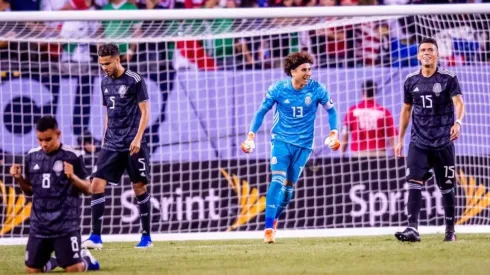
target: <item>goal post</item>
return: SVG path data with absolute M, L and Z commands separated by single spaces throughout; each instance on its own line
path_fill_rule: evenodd
M 455 72 L 460 82 L 467 112 L 460 139 L 456 141 L 457 165 L 454 176 L 457 180 L 457 232 L 490 232 L 490 158 L 490 116 L 488 111 L 490 99 L 489 46 L 490 4 L 466 5 L 422 5 L 398 6 L 248 9 L 168 10 L 0 13 L 0 168 L 0 244 L 22 242 L 28 236 L 31 199 L 23 195 L 8 173 L 11 163 L 23 163 L 23 155 L 37 145 L 35 123 L 41 115 L 53 114 L 60 123 L 63 143 L 82 149 L 88 169 L 93 166 L 102 137 L 105 111 L 102 105 L 100 84 L 103 73 L 97 64 L 97 44 L 110 42 L 117 43 L 122 49 L 123 65 L 141 74 L 148 84 L 151 112 L 148 129 L 152 177 L 149 187 L 152 209 L 152 231 L 155 239 L 257 238 L 263 228 L 266 189 L 271 177 L 269 166 L 272 111 L 268 114 L 256 138 L 257 149 L 247 156 L 240 151 L 240 144 L 246 136 L 250 122 L 269 85 L 286 76 L 281 68 L 284 57 L 291 52 L 307 50 L 314 56 L 313 78 L 325 84 L 335 102 L 341 126 L 348 109 L 361 100 L 361 86 L 367 79 L 378 83 L 376 101 L 388 109 L 398 125 L 405 77 L 418 69 L 417 44 L 422 37 L 432 36 L 438 41 L 441 67 Z M 348 151 L 344 157 L 323 147 L 323 140 L 329 133 L 327 114 L 320 108 L 315 126 L 315 148 L 296 188 L 294 198 L 280 220 L 281 237 L 389 234 L 406 225 L 407 190 L 404 159 L 395 159 L 392 155 L 356 158 Z M 109 240 L 129 240 L 139 232 L 139 209 L 128 179 L 125 175 L 118 186 L 107 186 L 102 234 Z M 422 233 L 443 232 L 444 218 L 440 191 L 432 181 L 422 190 L 423 202 L 420 219 Z M 90 234 L 90 198 L 85 198 L 82 211 L 82 234 Z M 409 134 L 406 135 L 404 148 L 408 148 Z

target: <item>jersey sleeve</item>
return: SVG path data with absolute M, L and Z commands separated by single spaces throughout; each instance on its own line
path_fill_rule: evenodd
M 268 89 L 266 93 L 265 97 L 259 109 L 255 114 L 250 125 L 249 130 L 251 132 L 256 133 L 260 127 L 266 114 L 273 106 L 276 102 L 277 101 L 276 88 L 277 84 L 272 84 Z
M 103 106 L 107 106 L 107 103 L 105 99 L 103 86 L 101 82 L 101 93 Z
M 327 89 L 326 88 L 323 84 L 319 84 L 318 91 L 319 92 L 320 104 L 324 106 L 327 110 L 332 108 L 334 105 L 332 100 Z
M 270 110 L 276 102 L 277 100 L 277 89 L 275 83 L 268 88 L 264 100 L 262 104 L 262 107 L 268 109 L 266 110 Z
M 407 79 L 404 84 L 404 103 L 412 105 L 413 103 L 413 98 L 411 93 L 410 92 L 410 87 L 409 80 Z
M 456 76 L 454 76 L 449 80 L 448 87 L 451 97 L 452 97 L 463 94 L 462 93 L 460 87 L 459 82 Z
M 73 164 L 74 168 L 74 173 L 81 179 L 86 179 L 89 175 L 89 174 L 84 163 L 83 157 L 81 156 L 80 156 L 76 158 Z
M 28 182 L 30 182 L 30 178 L 31 178 L 29 173 L 30 161 L 30 155 L 28 154 L 25 156 L 24 163 L 23 171 L 24 175 L 24 179 Z
M 137 101 L 139 102 L 143 102 L 148 100 L 149 99 L 147 91 L 147 87 L 145 82 L 143 78 L 140 75 L 141 80 L 136 83 L 135 86 Z

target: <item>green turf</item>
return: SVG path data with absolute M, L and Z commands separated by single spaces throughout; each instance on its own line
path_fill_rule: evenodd
M 279 239 L 275 245 L 266 245 L 257 240 L 218 241 L 168 242 L 156 242 L 154 248 L 147 250 L 135 250 L 132 243 L 106 243 L 102 251 L 94 251 L 93 255 L 99 259 L 102 267 L 102 274 L 228 274 L 236 275 L 245 274 L 265 274 L 269 275 L 284 274 L 417 274 L 466 274 L 470 275 L 490 274 L 490 235 L 473 235 L 458 235 L 457 243 L 442 243 L 443 235 L 425 235 L 421 243 L 410 244 L 397 242 L 392 236 L 375 237 L 331 238 Z M 0 274 L 17 274 L 23 272 L 24 246 L 5 246 L 0 248 Z

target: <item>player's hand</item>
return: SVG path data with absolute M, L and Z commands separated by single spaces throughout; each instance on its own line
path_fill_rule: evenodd
M 459 138 L 461 128 L 460 124 L 456 123 L 451 127 L 450 134 L 450 139 L 451 141 L 455 140 Z
M 339 149 L 340 147 L 340 142 L 338 139 L 338 131 L 336 130 L 332 130 L 327 138 L 325 139 L 324 144 L 328 146 L 331 150 L 335 151 Z
M 65 161 L 64 164 L 64 172 L 68 179 L 72 179 L 72 178 L 74 174 L 74 169 L 73 165 L 72 165 L 69 163 Z
M 395 147 L 395 156 L 398 158 L 402 157 L 403 149 L 403 142 L 398 141 Z
M 246 140 L 242 143 L 240 147 L 241 147 L 242 151 L 246 153 L 250 153 L 254 150 L 255 146 L 254 137 L 255 139 L 255 134 L 251 132 L 247 135 L 247 136 Z
M 132 154 L 136 154 L 140 151 L 141 147 L 141 140 L 137 138 L 136 138 L 131 142 L 130 147 L 130 156 L 134 155 Z
M 17 164 L 13 164 L 10 168 L 9 172 L 10 174 L 14 179 L 18 179 L 22 178 L 22 169 L 21 165 Z

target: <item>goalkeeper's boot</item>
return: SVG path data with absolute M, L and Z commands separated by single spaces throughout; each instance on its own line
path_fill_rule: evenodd
M 446 230 L 445 235 L 444 241 L 447 242 L 455 242 L 456 240 L 456 235 L 454 231 L 447 231 Z
M 406 242 L 417 242 L 421 241 L 419 232 L 414 228 L 410 227 L 408 227 L 402 232 L 397 232 L 396 231 L 395 236 L 399 241 Z
M 267 228 L 269 229 L 265 229 L 264 234 L 264 243 L 268 244 L 275 243 L 275 230 L 271 228 Z
M 103 243 L 100 235 L 97 235 L 92 233 L 89 237 L 88 239 L 83 242 L 82 243 L 82 248 L 93 249 L 102 249 L 103 247 Z
M 95 271 L 100 270 L 100 265 L 98 261 L 92 255 L 87 249 L 82 249 L 81 251 L 81 255 L 84 260 L 86 266 L 86 270 L 91 271 Z
M 135 246 L 135 248 L 142 249 L 150 248 L 153 247 L 153 244 L 150 236 L 148 235 L 142 235 L 140 242 Z

